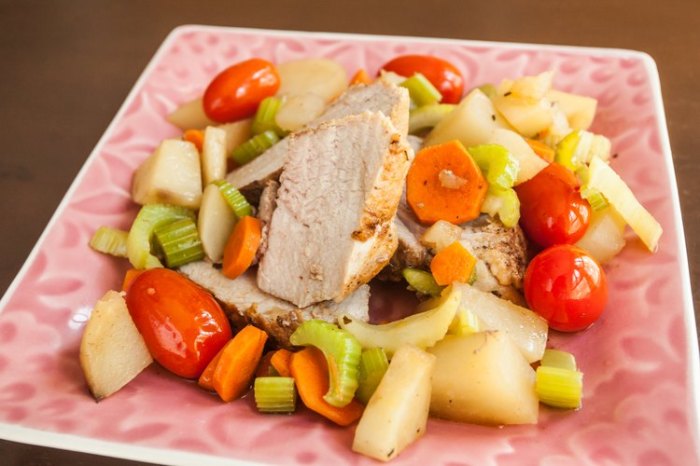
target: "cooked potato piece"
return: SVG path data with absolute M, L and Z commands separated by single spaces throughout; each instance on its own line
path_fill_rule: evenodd
M 461 238 L 462 228 L 449 222 L 443 220 L 439 220 L 425 230 L 420 239 L 422 245 L 431 249 L 435 252 L 438 252 Z
M 318 95 L 327 103 L 342 93 L 348 87 L 348 79 L 344 68 L 335 61 L 321 58 L 295 60 L 280 64 L 276 67 L 280 77 L 280 86 L 278 90 L 278 95 L 285 96 L 293 96 L 311 93 Z
M 557 103 L 564 112 L 572 129 L 588 129 L 592 123 L 597 109 L 597 100 L 593 98 L 554 90 L 550 90 L 547 94 L 548 100 Z
M 535 390 L 535 372 L 516 347 L 504 332 L 489 331 L 460 336 L 448 335 L 428 351 L 436 357 L 435 368 L 433 375 L 430 413 L 435 416 L 453 421 L 499 425 L 504 424 L 533 424 L 537 422 L 539 402 Z
M 525 308 L 487 292 L 482 291 L 465 284 L 454 284 L 455 289 L 460 290 L 462 298 L 461 306 L 469 310 L 479 319 L 481 330 L 500 330 L 510 337 L 525 357 L 531 363 L 540 360 L 546 347 L 548 328 L 546 321 L 537 314 Z
M 383 461 L 391 460 L 414 441 L 425 433 L 431 397 L 431 381 L 435 360 L 433 356 L 415 347 L 406 345 L 396 351 L 382 380 L 367 405 L 356 429 L 352 449 L 361 454 Z
M 198 151 L 192 143 L 174 139 L 165 139 L 156 150 L 135 172 L 132 188 L 132 199 L 139 204 L 156 203 L 166 203 L 191 208 L 198 208 L 201 202 L 202 186 L 200 159 Z
M 225 179 L 227 165 L 226 152 L 226 132 L 222 129 L 215 127 L 209 126 L 205 129 L 201 159 L 201 167 L 203 186 L 206 186 L 214 181 Z
M 197 227 L 205 254 L 214 263 L 220 263 L 222 259 L 224 250 L 226 243 L 232 232 L 236 222 L 235 214 L 222 195 L 218 186 L 211 184 L 205 188 L 197 221 Z
M 460 140 L 465 147 L 486 143 L 493 131 L 500 126 L 495 120 L 496 111 L 491 101 L 481 90 L 475 89 L 462 100 L 456 109 L 442 119 L 429 134 L 424 142 L 423 148 L 456 139 Z
M 319 116 L 325 108 L 326 104 L 323 98 L 313 92 L 291 96 L 282 103 L 275 117 L 276 123 L 282 130 L 289 131 L 295 131 L 301 128 Z
M 600 264 L 606 263 L 618 254 L 624 247 L 626 243 L 624 236 L 626 224 L 625 220 L 615 211 L 613 207 L 609 206 L 601 211 L 593 211 L 590 220 L 589 224 L 584 235 L 575 245 L 578 246 L 589 252 Z
M 534 103 L 526 99 L 518 98 L 511 95 L 506 96 L 502 95 L 498 95 L 493 98 L 494 107 L 521 135 L 528 137 L 533 137 L 539 132 L 548 128 L 552 123 L 552 113 L 550 103 L 547 99 L 542 99 Z
M 90 391 L 98 401 L 116 392 L 134 378 L 153 361 L 142 337 L 131 319 L 123 296 L 115 291 L 108 291 L 95 305 L 82 337 L 79 354 L 81 366 Z
M 245 142 L 251 137 L 251 131 L 252 119 L 247 119 L 220 125 L 217 127 L 226 132 L 225 143 L 225 153 L 228 157 L 232 150 Z
M 191 101 L 182 104 L 167 117 L 168 121 L 183 130 L 192 129 L 202 129 L 207 126 L 216 124 L 205 115 L 201 96 Z
M 531 147 L 525 141 L 520 135 L 513 131 L 500 128 L 496 128 L 490 135 L 485 143 L 501 145 L 507 149 L 518 159 L 519 165 L 519 169 L 517 178 L 514 184 L 517 185 L 526 181 L 535 176 L 536 174 L 547 166 L 547 162 L 535 154 Z

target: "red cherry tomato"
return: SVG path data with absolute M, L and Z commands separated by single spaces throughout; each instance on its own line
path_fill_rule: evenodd
M 558 163 L 551 163 L 530 180 L 516 187 L 521 206 L 521 214 L 520 223 L 527 236 L 538 245 L 546 247 L 558 244 L 573 244 L 583 236 L 588 226 L 591 213 L 591 209 L 589 203 L 581 197 L 577 187 L 578 183 L 573 173 Z
M 464 87 L 464 80 L 459 70 L 453 65 L 447 61 L 434 56 L 424 55 L 404 55 L 395 58 L 382 66 L 382 69 L 396 73 L 402 76 L 409 77 L 416 73 L 421 73 L 440 91 L 443 103 L 458 103 L 461 99 Z
M 265 98 L 274 95 L 280 86 L 280 79 L 277 71 L 273 64 L 263 59 L 254 58 L 236 64 L 220 72 L 211 82 L 205 91 L 203 99 L 204 111 L 209 118 L 220 123 L 229 122 L 249 117 L 255 113 L 260 102 Z
M 585 251 L 572 245 L 559 245 L 544 250 L 531 261 L 526 271 L 524 281 L 525 298 L 531 309 L 545 318 L 553 329 L 568 332 L 583 330 L 597 320 L 606 306 L 608 292 L 605 273 L 598 263 Z
M 133 281 L 126 295 L 126 302 L 131 316 L 137 328 L 143 337 L 153 358 L 164 367 L 177 375 L 188 378 L 197 378 L 209 362 L 232 337 L 231 329 L 227 317 L 212 296 L 206 291 L 180 274 L 171 270 L 159 268 L 144 271 Z

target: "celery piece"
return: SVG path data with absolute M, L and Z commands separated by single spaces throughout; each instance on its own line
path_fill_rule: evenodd
M 589 171 L 589 176 L 586 184 L 588 188 L 594 189 L 600 192 L 640 238 L 651 252 L 655 252 L 658 246 L 659 239 L 663 231 L 661 226 L 655 218 L 641 205 L 627 185 L 611 167 L 598 157 L 594 157 L 590 164 Z
M 190 218 L 183 218 L 181 219 L 161 223 L 156 226 L 153 231 L 157 242 L 165 258 L 165 262 L 169 268 L 175 268 L 190 262 L 201 260 L 204 256 L 204 251 L 194 220 Z
M 244 165 L 260 155 L 279 141 L 279 137 L 274 131 L 268 130 L 252 137 L 242 144 L 232 150 L 231 157 L 238 165 Z
M 439 296 L 444 288 L 438 285 L 431 273 L 423 270 L 412 268 L 404 268 L 402 271 L 402 275 L 409 285 L 412 288 L 419 293 L 432 296 Z
M 294 381 L 293 377 L 277 377 L 268 376 L 264 377 L 257 377 L 254 382 L 254 396 L 257 409 L 261 412 L 268 413 L 290 413 L 295 411 L 296 403 L 296 393 Z
M 576 171 L 576 175 L 577 175 L 581 184 L 580 191 L 581 197 L 587 200 L 594 211 L 599 211 L 605 209 L 609 204 L 607 200 L 603 194 L 589 184 L 590 170 L 587 166 L 583 166 Z
M 269 130 L 274 132 L 281 137 L 284 135 L 284 131 L 277 125 L 275 118 L 278 110 L 282 102 L 280 98 L 271 96 L 262 100 L 259 105 L 251 125 L 251 131 L 253 135 L 261 134 Z
M 582 396 L 583 374 L 578 371 L 541 365 L 537 368 L 536 373 L 535 391 L 541 403 L 557 408 L 572 409 L 576 409 L 581 406 Z
M 359 363 L 362 349 L 360 343 L 348 332 L 339 328 L 335 325 L 322 320 L 315 319 L 303 322 L 290 337 L 290 341 L 293 345 L 302 346 L 313 345 L 322 351 L 328 364 L 329 374 L 329 390 L 324 396 L 324 400 L 333 406 L 342 407 L 350 403 L 354 397 L 358 384 Z
M 456 105 L 452 104 L 442 104 L 436 103 L 419 107 L 409 113 L 409 133 L 413 134 L 421 130 L 431 128 L 435 126 L 446 116 L 456 108 Z
M 407 88 L 412 101 L 418 108 L 426 105 L 436 104 L 442 99 L 442 95 L 426 77 L 420 73 L 416 73 L 411 77 L 402 82 L 400 86 Z
M 162 223 L 185 218 L 195 219 L 195 215 L 192 210 L 179 206 L 164 204 L 147 204 L 142 207 L 132 225 L 128 234 L 127 245 L 127 253 L 129 260 L 135 269 L 145 269 L 163 266 L 158 258 L 151 253 L 151 240 L 154 228 Z
M 359 370 L 359 383 L 356 396 L 362 403 L 367 404 L 372 395 L 381 381 L 388 368 L 389 363 L 385 351 L 381 348 L 372 348 L 363 351 L 361 355 Z
M 539 364 L 548 367 L 554 367 L 573 371 L 577 371 L 576 361 L 574 355 L 566 351 L 551 349 L 546 349 Z
M 517 158 L 513 155 L 503 146 L 496 144 L 481 144 L 483 145 L 472 146 L 467 149 L 468 152 L 485 175 L 490 187 L 497 187 L 503 189 L 511 188 L 517 178 L 519 170 L 519 163 Z
M 575 130 L 570 133 L 561 140 L 557 145 L 555 151 L 555 162 L 556 162 L 574 171 L 582 166 L 581 161 L 575 156 L 580 155 L 577 153 L 582 132 L 581 130 Z
M 94 233 L 89 243 L 90 247 L 96 251 L 118 257 L 127 258 L 127 246 L 128 232 L 110 227 L 105 226 L 101 226 Z
M 511 188 L 503 189 L 490 187 L 481 208 L 481 212 L 486 213 L 493 217 L 498 216 L 503 225 L 507 227 L 513 227 L 518 223 L 520 214 L 520 203 L 516 192 Z
M 610 156 L 611 146 L 609 139 L 604 136 L 594 134 L 584 130 L 575 130 L 563 138 L 556 146 L 555 161 L 574 171 L 576 171 L 590 163 L 595 156 L 605 161 L 609 160 Z
M 240 191 L 226 181 L 222 180 L 214 181 L 214 183 L 219 189 L 222 195 L 238 219 L 243 218 L 241 217 L 252 215 L 253 212 L 252 207 Z
M 448 329 L 448 334 L 460 336 L 478 332 L 480 329 L 479 321 L 475 314 L 463 307 L 460 307 Z

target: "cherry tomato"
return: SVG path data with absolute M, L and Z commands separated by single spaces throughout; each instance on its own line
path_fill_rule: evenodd
M 464 80 L 459 70 L 453 65 L 447 61 L 430 55 L 404 55 L 395 58 L 385 64 L 381 69 L 396 73 L 402 76 L 409 77 L 416 73 L 421 73 L 440 91 L 443 103 L 458 103 L 461 99 L 464 87 Z
M 531 261 L 526 271 L 524 281 L 525 298 L 531 309 L 545 318 L 553 329 L 568 332 L 583 330 L 597 320 L 606 306 L 608 292 L 605 273 L 598 263 L 582 249 L 571 245 L 558 245 L 544 250 Z
M 126 295 L 126 302 L 131 316 L 137 328 L 143 337 L 153 358 L 164 367 L 177 375 L 188 378 L 197 378 L 209 362 L 232 337 L 231 329 L 227 317 L 214 299 L 208 292 L 178 273 L 171 270 L 159 268 L 144 271 L 133 281 Z
M 578 183 L 573 173 L 558 163 L 551 163 L 530 180 L 516 187 L 521 206 L 521 216 L 520 223 L 527 236 L 538 245 L 546 247 L 558 244 L 573 244 L 583 236 L 588 226 L 591 213 L 590 204 L 582 198 L 578 190 Z
M 265 98 L 274 95 L 280 86 L 280 79 L 277 71 L 273 64 L 263 59 L 254 58 L 236 64 L 220 72 L 211 82 L 205 91 L 203 99 L 204 111 L 209 118 L 217 122 L 222 123 L 243 119 L 254 115 L 260 102 Z

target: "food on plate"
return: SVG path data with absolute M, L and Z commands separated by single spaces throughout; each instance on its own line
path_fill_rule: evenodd
M 356 427 L 352 450 L 382 461 L 393 459 L 427 431 L 429 415 L 455 421 L 496 425 L 537 423 L 540 405 L 578 410 L 583 404 L 583 376 L 571 354 L 547 347 L 549 331 L 578 332 L 593 324 L 606 308 L 608 290 L 604 268 L 625 246 L 628 224 L 652 253 L 658 246 L 661 227 L 612 168 L 612 141 L 588 130 L 596 113 L 596 99 L 555 90 L 553 71 L 485 84 L 466 92 L 459 68 L 441 58 L 409 54 L 389 61 L 379 70 L 348 70 L 332 60 L 311 57 L 277 64 L 256 57 L 234 64 L 215 76 L 201 96 L 184 103 L 167 117 L 183 131 L 181 139 L 165 139 L 134 173 L 132 196 L 142 206 L 128 231 L 101 226 L 89 243 L 94 250 L 130 260 L 122 286 L 126 297 L 111 291 L 98 303 L 82 338 L 81 362 L 90 391 L 99 399 L 116 392 L 153 360 L 228 403 L 250 392 L 260 413 L 294 413 L 299 402 L 330 423 Z M 416 305 L 387 316 L 376 302 L 390 300 L 385 280 L 405 283 L 405 300 Z

